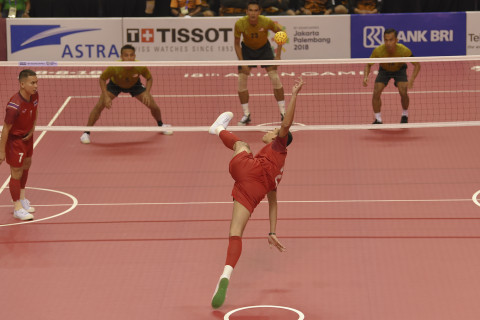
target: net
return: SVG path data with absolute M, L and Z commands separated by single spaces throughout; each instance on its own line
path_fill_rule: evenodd
M 84 131 L 91 110 L 100 98 L 99 76 L 107 66 L 147 66 L 153 77 L 151 92 L 162 113 L 163 122 L 172 124 L 172 131 L 205 131 L 219 113 L 229 110 L 235 114 L 232 130 L 258 130 L 258 125 L 269 129 L 280 124 L 280 114 L 270 79 L 263 68 L 252 68 L 248 79 L 249 101 L 252 122 L 247 126 L 235 126 L 243 113 L 239 100 L 237 67 L 246 62 L 234 61 L 218 62 L 94 62 L 90 63 L 64 62 L 47 63 L 35 62 L 5 62 L 0 65 L 0 76 L 3 80 L 0 90 L 0 97 L 5 105 L 13 94 L 18 91 L 18 72 L 28 67 L 38 74 L 40 100 L 37 130 L 67 130 Z M 413 68 L 411 62 L 420 62 L 421 70 L 410 92 L 409 124 L 401 124 L 406 127 L 438 125 L 477 125 L 480 120 L 480 56 L 460 57 L 443 57 L 388 59 L 305 60 L 275 61 L 285 92 L 285 99 L 288 104 L 292 87 L 300 75 L 306 83 L 298 100 L 295 120 L 298 130 L 312 130 L 336 128 L 352 129 L 359 128 L 370 128 L 374 118 L 372 108 L 372 96 L 378 63 L 406 62 L 408 66 L 407 72 L 410 78 Z M 92 131 L 160 131 L 148 108 L 127 93 L 121 93 L 113 102 L 111 109 L 105 109 Z M 382 116 L 385 126 L 398 126 L 402 111 L 399 92 L 391 80 L 382 95 Z M 365 63 L 374 63 L 367 87 L 362 86 Z M 273 61 L 254 61 L 260 65 L 268 65 Z M 2 118 L 6 111 L 2 108 Z

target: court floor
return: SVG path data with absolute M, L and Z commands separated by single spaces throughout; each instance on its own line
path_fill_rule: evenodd
M 279 204 L 278 237 L 288 249 L 283 254 L 269 248 L 266 237 L 269 230 L 267 203 L 262 203 L 253 214 L 244 234 L 243 252 L 232 277 L 225 305 L 216 311 L 211 308 L 210 301 L 225 260 L 232 204 L 230 194 L 233 182 L 227 171 L 231 153 L 217 137 L 201 132 L 177 132 L 169 137 L 154 132 L 134 133 L 92 133 L 92 145 L 80 145 L 78 132 L 47 132 L 36 146 L 26 194 L 37 210 L 34 222 L 21 223 L 13 218 L 8 187 L 0 195 L 0 311 L 3 319 L 106 319 L 176 319 L 288 320 L 292 319 L 365 320 L 442 320 L 451 319 L 476 320 L 480 314 L 477 298 L 480 287 L 480 209 L 477 200 L 480 182 L 478 138 L 480 127 L 320 131 L 297 131 L 286 162 L 285 173 L 278 191 Z M 261 147 L 261 132 L 237 132 L 257 152 Z M 0 184 L 8 180 L 8 167 L 0 166 Z

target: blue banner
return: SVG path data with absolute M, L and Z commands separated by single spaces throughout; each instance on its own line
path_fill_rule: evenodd
M 371 53 L 375 47 L 383 44 L 383 32 L 389 28 L 395 28 L 398 32 L 398 42 L 404 44 L 412 51 L 414 56 L 441 56 L 466 55 L 466 12 L 456 12 L 453 13 L 376 14 L 361 15 L 357 14 L 351 16 L 351 58 L 363 58 L 370 57 Z

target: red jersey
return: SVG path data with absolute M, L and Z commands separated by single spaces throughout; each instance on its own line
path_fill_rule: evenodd
M 4 122 L 7 124 L 13 124 L 8 136 L 17 137 L 23 137 L 27 135 L 32 129 L 35 123 L 37 112 L 38 101 L 39 97 L 37 92 L 31 96 L 30 101 L 26 101 L 19 92 L 12 96 L 6 107 L 6 113 Z
M 276 190 L 276 189 L 282 178 L 283 170 L 284 165 L 287 154 L 286 143 L 287 145 L 288 135 L 282 138 L 278 137 L 270 143 L 266 145 L 256 154 L 254 158 L 258 160 L 263 168 L 266 174 L 268 185 L 268 190 Z

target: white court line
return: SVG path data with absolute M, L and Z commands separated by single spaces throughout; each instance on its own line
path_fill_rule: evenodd
M 176 94 L 171 95 L 153 95 L 153 97 L 162 98 L 191 98 L 214 97 L 238 97 L 238 94 Z M 432 91 L 408 91 L 409 94 L 428 94 L 451 93 L 480 93 L 480 90 L 434 90 Z M 327 92 L 323 93 L 319 92 L 315 93 L 305 93 L 303 92 L 299 95 L 312 96 L 317 96 L 340 95 L 370 95 L 373 93 L 369 91 L 370 92 Z M 86 98 L 99 98 L 99 95 L 91 96 L 71 96 L 71 98 L 85 99 Z M 271 96 L 271 93 L 266 93 L 264 94 L 250 94 L 250 96 Z M 385 91 L 381 94 L 398 94 L 398 91 Z M 118 98 L 131 98 L 130 96 L 126 95 L 122 95 Z M 289 93 L 285 93 L 285 95 L 292 95 Z
M 60 114 L 64 109 L 72 98 L 73 97 L 69 96 L 62 105 L 61 107 L 53 117 L 49 123 L 48 122 L 47 127 L 51 127 Z M 38 138 L 35 140 L 33 148 L 35 149 L 35 148 L 39 143 L 47 132 L 48 131 L 42 131 Z M 0 188 L 0 195 L 1 195 L 8 184 L 10 179 L 10 174 Z
M 298 319 L 296 320 L 304 320 L 305 317 L 303 313 L 299 310 L 288 307 L 283 306 L 267 305 L 258 305 L 256 306 L 251 306 L 243 307 L 233 310 L 229 311 L 228 313 L 224 315 L 224 320 L 230 320 L 230 316 L 234 313 L 243 310 L 257 308 L 274 308 L 285 309 L 293 312 L 297 314 L 298 315 Z
M 393 199 L 349 200 L 278 200 L 278 203 L 349 203 L 385 203 L 430 202 L 469 202 L 473 200 L 470 198 L 466 199 Z M 221 205 L 226 204 L 231 205 L 233 201 L 206 201 L 204 202 L 149 202 L 115 203 L 78 203 L 77 206 L 131 206 L 154 205 L 212 205 L 219 204 Z M 38 207 L 42 206 L 46 207 L 65 206 L 69 206 L 72 204 L 50 204 L 46 205 L 34 205 Z M 265 199 L 262 203 L 269 203 Z M 0 207 L 7 207 L 7 205 L 0 205 Z

